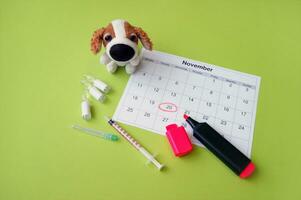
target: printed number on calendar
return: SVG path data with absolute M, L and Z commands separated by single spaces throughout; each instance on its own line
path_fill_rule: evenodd
M 189 97 L 188 100 L 192 102 L 194 101 L 194 98 L 193 97 Z
M 170 118 L 164 117 L 162 118 L 162 122 L 168 122 L 168 119 Z
M 209 120 L 209 116 L 204 115 L 203 118 L 204 120 L 208 121 Z
M 156 92 L 159 92 L 159 88 L 154 88 L 155 93 Z
M 246 98 L 245 100 L 244 98 L 243 103 L 248 104 L 248 100 Z
M 223 120 L 222 119 L 220 124 L 226 126 L 227 125 L 227 121 Z
M 190 111 L 186 110 L 185 109 L 184 114 L 189 115 L 190 113 Z
M 208 107 L 212 107 L 212 103 L 210 102 L 206 102 L 206 104 Z
M 244 130 L 246 128 L 242 125 L 239 125 L 238 128 L 240 130 Z

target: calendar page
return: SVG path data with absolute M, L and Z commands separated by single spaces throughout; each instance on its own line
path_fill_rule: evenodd
M 189 115 L 200 122 L 207 122 L 225 138 L 240 150 L 247 156 L 251 157 L 251 152 L 259 88 L 260 84 L 260 77 L 189 59 L 157 51 L 150 51 L 143 49 L 141 53 L 141 63 L 138 69 L 130 78 L 117 108 L 114 114 L 113 119 L 120 122 L 138 127 L 156 133 L 165 135 L 165 127 L 169 124 L 174 123 L 184 126 L 190 136 L 193 143 L 200 146 L 202 145 L 192 136 L 192 131 L 190 127 L 183 118 L 183 114 Z

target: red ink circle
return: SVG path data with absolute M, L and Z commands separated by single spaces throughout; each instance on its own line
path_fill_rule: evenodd
M 168 112 L 177 112 L 178 108 L 177 107 L 174 103 L 168 102 L 162 102 L 164 103 L 160 103 L 158 107 L 161 111 Z M 171 106 L 171 109 L 165 107 L 170 106 Z

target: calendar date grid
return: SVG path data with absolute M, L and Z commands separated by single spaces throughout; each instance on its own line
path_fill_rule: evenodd
M 237 108 L 237 106 L 225 105 L 223 103 L 211 102 L 207 99 L 205 98 L 192 96 L 184 94 L 181 95 L 187 97 L 192 101 L 196 100 L 203 101 L 210 104 L 210 103 L 213 105 L 220 105 L 224 106 L 225 109 L 229 109 L 229 108 L 242 112 L 244 112 L 244 115 L 252 113 L 253 112 L 246 111 L 242 109 Z M 234 96 L 221 92 L 216 91 L 214 90 L 210 90 L 210 92 L 216 92 L 221 94 L 219 95 L 226 95 L 227 98 L 235 98 L 235 97 L 239 100 L 246 104 L 251 103 L 252 105 L 254 101 L 252 100 L 242 98 L 238 96 Z M 175 91 L 167 89 L 167 88 L 164 89 L 162 88 L 150 86 L 147 87 L 152 87 L 157 93 L 161 88 L 163 91 L 167 91 L 170 92 L 171 95 L 175 96 L 179 93 L 177 93 Z M 132 81 L 134 82 L 139 86 L 141 86 L 142 83 L 136 81 Z M 135 95 L 135 93 L 129 92 L 130 94 Z M 187 85 L 189 85 L 188 83 Z
M 221 120 L 220 121 L 222 124 L 227 123 L 232 123 L 233 125 L 231 126 L 234 126 L 234 124 L 237 124 L 232 120 L 233 121 L 229 120 L 225 120 L 221 118 L 216 117 L 212 115 L 209 115 L 211 117 L 212 117 L 217 120 Z M 150 113 L 145 112 L 145 114 L 146 116 L 151 114 L 155 114 L 156 116 L 156 113 L 154 113 L 150 112 Z M 208 116 L 206 113 L 197 112 L 197 113 L 205 115 L 204 116 L 204 117 L 207 116 Z M 152 99 L 149 99 L 147 100 L 152 101 Z M 142 110 L 137 109 L 140 111 Z M 246 126 L 245 124 L 244 126 Z M 234 135 L 233 137 L 235 137 Z

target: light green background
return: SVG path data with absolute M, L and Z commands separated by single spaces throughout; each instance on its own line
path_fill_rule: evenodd
M 0 0 L 0 139 L 0 200 L 63 200 L 151 199 L 155 200 L 166 199 L 300 199 L 301 195 L 300 117 L 301 31 L 301 1 L 233 1 L 164 1 L 152 0 L 144 1 L 118 0 L 73 1 L 69 0 L 35 1 Z M 134 127 L 124 126 L 130 132 L 152 152 L 159 154 L 158 159 L 167 165 L 167 170 L 159 172 L 151 166 L 144 166 L 145 159 L 123 140 L 115 143 L 99 139 L 71 130 L 70 125 L 75 123 L 85 126 L 113 132 L 103 119 L 103 115 L 113 115 L 128 78 L 122 68 L 114 75 L 109 74 L 103 66 L 98 63 L 99 57 L 91 54 L 89 44 L 92 32 L 115 18 L 125 18 L 133 24 L 144 28 L 152 39 L 156 50 L 162 51 L 258 75 L 262 77 L 255 129 L 252 157 L 258 168 L 253 177 L 247 181 L 238 178 L 212 155 L 202 148 L 196 148 L 188 157 L 174 158 L 165 138 Z M 80 116 L 80 104 L 83 87 L 78 83 L 85 72 L 99 77 L 113 87 L 104 105 L 93 101 L 93 120 L 85 123 Z

